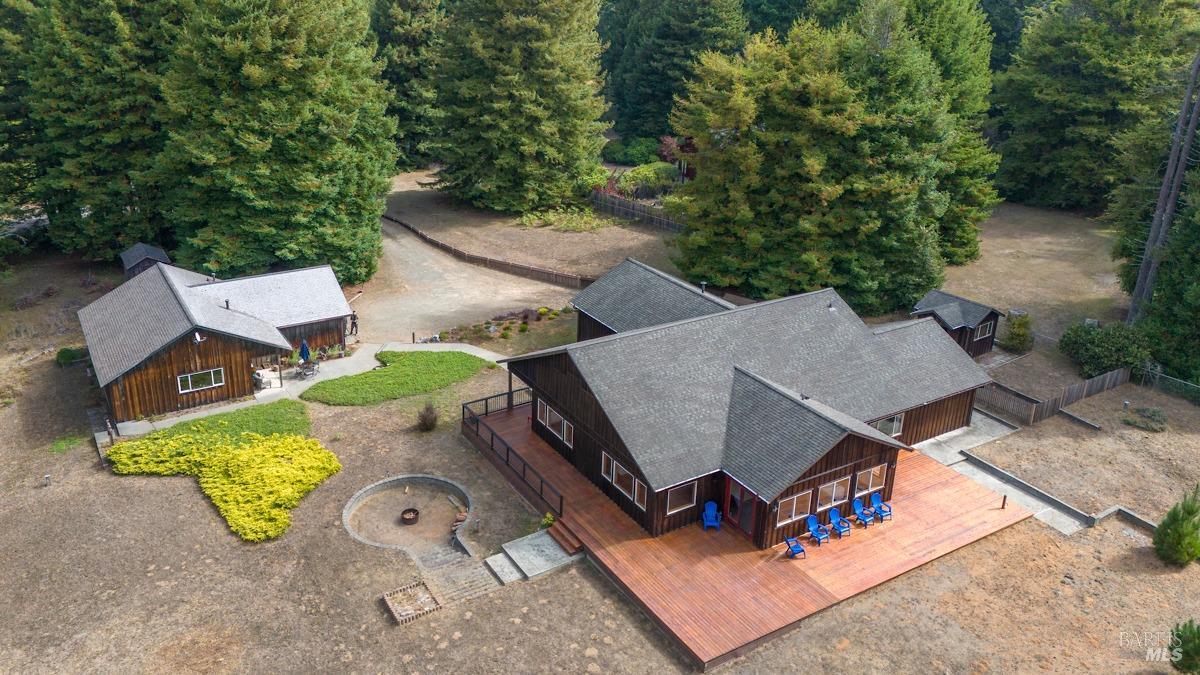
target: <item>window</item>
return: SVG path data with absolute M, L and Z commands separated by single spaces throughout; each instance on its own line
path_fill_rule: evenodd
M 806 517 L 810 512 L 812 491 L 810 490 L 779 500 L 778 509 L 777 528 Z
M 887 471 L 887 466 L 882 464 L 864 471 L 858 472 L 856 480 L 856 497 L 860 497 L 866 494 L 883 489 L 886 483 Z
M 994 322 L 989 321 L 978 326 L 975 330 L 975 340 L 980 340 L 991 336 L 993 332 Z
M 647 488 L 639 479 L 636 483 L 636 491 L 635 504 L 644 511 L 646 508 L 646 500 Z
M 848 496 L 850 484 L 850 476 L 847 476 L 826 484 L 820 487 L 818 491 L 817 506 L 818 512 L 832 507 L 845 502 Z
M 223 372 L 223 367 L 211 370 L 203 371 L 178 376 L 177 381 L 179 393 L 186 393 L 221 386 L 224 384 Z
M 574 437 L 574 432 L 573 425 L 565 420 L 560 414 L 539 399 L 538 402 L 537 417 L 538 421 L 556 436 L 562 440 L 569 447 L 573 447 Z
M 881 432 L 890 436 L 895 437 L 902 435 L 904 416 L 904 412 L 896 415 L 876 422 L 872 425 Z
M 602 476 L 611 482 L 613 478 L 613 459 L 606 453 L 602 453 Z
M 632 499 L 634 496 L 636 478 L 622 466 L 618 463 L 614 463 L 614 478 L 613 483 L 623 494 Z
M 670 489 L 667 494 L 667 516 L 694 506 L 696 502 L 696 484 L 693 480 L 693 482 Z

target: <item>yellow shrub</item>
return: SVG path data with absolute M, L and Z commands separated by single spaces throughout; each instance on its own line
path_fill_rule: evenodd
M 290 509 L 295 507 L 304 496 L 341 468 L 337 458 L 314 439 L 292 434 L 274 434 L 266 436 L 248 432 L 232 435 L 198 430 L 167 437 L 153 436 L 118 444 L 107 454 L 117 474 L 174 475 L 191 475 L 196 477 L 202 490 L 212 501 L 235 534 L 248 541 L 261 541 L 282 535 L 290 525 Z

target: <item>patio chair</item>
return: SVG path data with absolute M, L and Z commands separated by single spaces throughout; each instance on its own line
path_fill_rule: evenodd
M 855 498 L 852 503 L 852 507 L 858 523 L 860 523 L 865 527 L 869 527 L 874 521 L 874 510 L 869 507 L 864 507 L 861 498 Z
M 879 493 L 872 493 L 870 497 L 872 508 L 876 517 L 882 522 L 884 520 L 890 520 L 892 516 L 892 509 L 889 504 L 883 502 Z
M 705 531 L 710 527 L 715 527 L 719 532 L 721 525 L 721 515 L 717 508 L 716 501 L 708 501 L 705 504 L 702 516 L 702 527 Z
M 828 530 L 825 526 L 821 525 L 815 515 L 809 515 L 807 518 L 807 525 L 808 531 L 812 539 L 820 546 L 823 541 L 830 541 L 830 536 Z
M 830 526 L 840 537 L 847 536 L 851 533 L 851 529 L 849 521 L 842 517 L 838 508 L 830 508 Z
M 806 558 L 806 551 L 797 538 L 785 536 L 784 539 L 788 549 L 788 554 L 789 558 L 795 558 L 798 554 L 802 557 Z

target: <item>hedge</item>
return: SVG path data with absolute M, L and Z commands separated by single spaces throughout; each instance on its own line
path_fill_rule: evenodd
M 301 399 L 333 405 L 368 405 L 413 395 L 428 393 L 466 379 L 485 366 L 488 362 L 472 355 L 457 351 L 437 352 L 386 352 L 379 352 L 376 357 L 384 367 L 370 371 L 319 382 L 301 394 Z

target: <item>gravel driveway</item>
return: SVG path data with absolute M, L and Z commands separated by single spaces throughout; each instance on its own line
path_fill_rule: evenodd
M 575 290 L 523 278 L 465 263 L 422 242 L 402 227 L 383 220 L 383 255 L 377 275 L 363 287 L 363 295 L 354 300 L 352 305 L 360 316 L 360 339 L 365 342 L 408 341 L 414 331 L 419 338 L 454 326 L 477 322 L 511 310 L 547 306 L 556 308 L 564 306 L 574 294 Z

